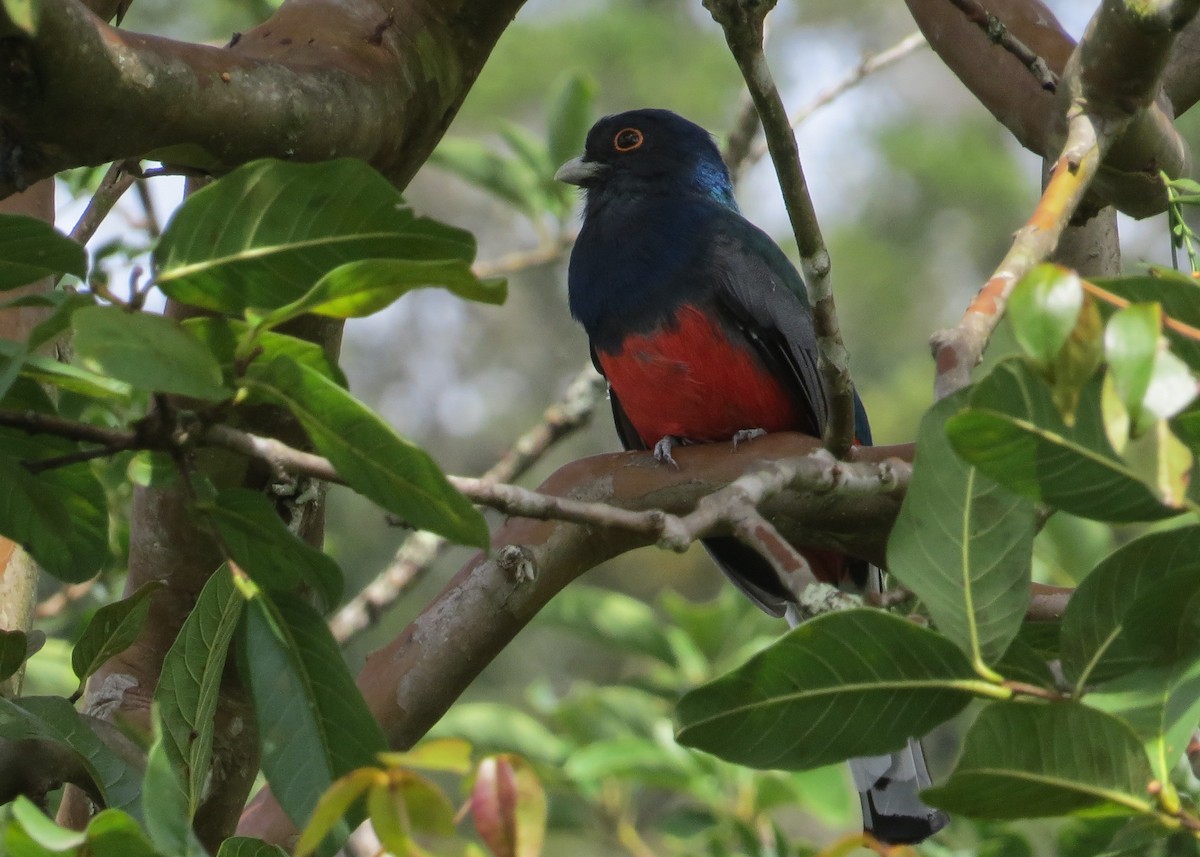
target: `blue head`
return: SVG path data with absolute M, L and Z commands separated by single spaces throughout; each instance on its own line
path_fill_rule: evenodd
M 565 163 L 556 176 L 559 180 L 581 186 L 587 191 L 589 207 L 600 197 L 611 195 L 637 196 L 658 195 L 700 195 L 736 210 L 730 177 L 712 137 L 706 130 L 672 112 L 661 109 L 639 109 L 606 117 L 597 122 L 588 133 L 583 156 Z

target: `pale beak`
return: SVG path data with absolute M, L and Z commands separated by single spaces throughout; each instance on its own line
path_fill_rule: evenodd
M 568 161 L 561 166 L 555 174 L 555 179 L 562 182 L 585 187 L 595 182 L 606 170 L 605 165 L 597 162 L 585 161 L 581 156 Z

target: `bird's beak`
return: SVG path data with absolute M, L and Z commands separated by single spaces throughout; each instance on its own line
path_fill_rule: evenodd
M 581 157 L 577 157 L 566 162 L 558 170 L 555 175 L 555 180 L 583 187 L 589 186 L 604 173 L 604 164 L 586 161 Z

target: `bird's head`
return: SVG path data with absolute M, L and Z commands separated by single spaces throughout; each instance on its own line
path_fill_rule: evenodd
M 693 193 L 709 197 L 725 205 L 735 207 L 729 175 L 711 135 L 703 128 L 670 111 L 659 109 L 639 109 L 606 117 L 598 121 L 588 133 L 584 154 L 563 164 L 555 179 L 583 187 L 592 198 L 593 193 Z

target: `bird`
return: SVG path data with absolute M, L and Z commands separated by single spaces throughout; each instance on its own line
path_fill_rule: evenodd
M 607 381 L 616 431 L 625 449 L 651 450 L 663 465 L 677 466 L 672 451 L 679 444 L 739 441 L 770 432 L 797 431 L 821 438 L 828 419 L 828 394 L 819 369 L 817 337 L 803 279 L 775 241 L 741 214 L 726 165 L 709 131 L 669 110 L 645 108 L 603 117 L 587 133 L 583 154 L 562 164 L 555 178 L 584 189 L 583 220 L 568 265 L 568 307 L 588 336 L 592 362 Z M 862 804 L 864 830 L 885 844 L 912 844 L 930 837 L 948 822 L 947 814 L 923 804 L 918 792 L 931 784 L 920 742 L 913 740 L 892 754 L 849 761 Z M 795 596 L 764 559 L 733 537 L 708 538 L 703 543 L 727 577 L 761 609 L 798 624 Z M 826 552 L 805 552 L 818 579 L 864 591 L 880 572 L 862 561 Z M 854 393 L 856 443 L 871 444 L 870 429 L 863 403 Z

